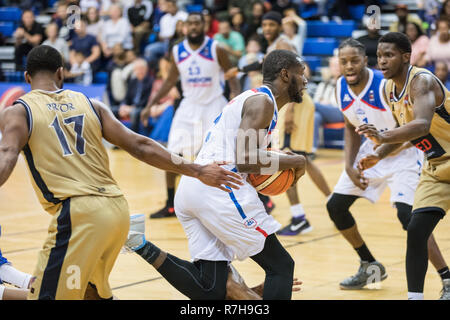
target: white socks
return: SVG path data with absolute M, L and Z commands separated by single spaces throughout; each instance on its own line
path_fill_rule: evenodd
M 291 208 L 292 217 L 295 218 L 304 218 L 305 216 L 305 212 L 303 207 L 302 204 L 298 203 L 300 204 L 293 205 L 289 208 Z
M 408 300 L 423 300 L 424 298 L 424 294 L 419 292 L 408 292 Z
M 9 264 L 4 264 L 0 266 L 0 279 L 5 282 L 13 285 L 20 288 L 24 289 L 28 289 L 28 286 L 30 281 L 32 277 L 32 275 L 19 271 Z

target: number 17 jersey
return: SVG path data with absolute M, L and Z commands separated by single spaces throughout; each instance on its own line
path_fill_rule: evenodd
M 103 136 L 100 118 L 89 100 L 83 93 L 62 89 L 52 92 L 41 90 L 32 90 L 14 103 L 23 105 L 27 113 L 27 119 L 29 131 L 29 139 L 23 151 L 31 176 L 32 184 L 40 202 L 45 210 L 52 214 L 58 210 L 63 200 L 74 196 L 97 195 L 112 197 L 123 195 L 112 175 L 109 168 L 109 159 L 105 148 L 102 143 Z

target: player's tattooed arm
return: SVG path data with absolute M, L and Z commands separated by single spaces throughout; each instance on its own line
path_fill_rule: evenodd
M 264 174 L 271 174 L 281 170 L 293 168 L 297 170 L 305 170 L 306 164 L 306 158 L 300 155 L 274 153 L 260 148 L 262 147 L 267 130 L 270 125 L 272 120 L 274 107 L 273 102 L 265 95 L 256 95 L 248 98 L 245 102 L 243 107 L 241 123 L 237 134 L 236 151 L 236 165 L 239 172 L 248 173 L 256 173 L 260 174 L 262 169 L 264 169 Z
M 150 99 L 145 107 L 141 112 L 140 116 L 141 120 L 146 127 L 147 125 L 151 110 L 152 107 L 157 104 L 160 100 L 168 95 L 170 91 L 176 84 L 179 78 L 179 71 L 174 59 L 171 55 L 168 76 L 164 81 L 159 91 L 155 95 L 152 99 Z
M 413 140 L 419 138 L 428 134 L 430 129 L 431 123 L 436 107 L 443 99 L 443 94 L 437 82 L 431 75 L 425 74 L 419 74 L 411 81 L 410 88 L 410 99 L 413 104 L 414 120 L 404 125 L 388 131 L 378 132 L 373 125 L 363 125 L 358 128 L 357 132 L 364 135 L 378 145 L 386 143 L 391 144 L 397 144 Z
M 197 178 L 204 183 L 210 186 L 216 187 L 227 192 L 232 192 L 227 187 L 239 190 L 238 186 L 243 184 L 240 175 L 224 169 L 220 167 L 221 163 L 215 163 L 207 165 L 198 165 L 186 160 L 175 154 L 170 152 L 160 144 L 153 140 L 142 135 L 137 134 L 130 130 L 117 120 L 108 107 L 99 101 L 91 100 L 95 109 L 100 116 L 103 136 L 106 140 L 128 152 L 134 157 L 150 165 L 163 170 L 172 172 Z
M 29 129 L 27 123 L 27 114 L 23 106 L 19 104 L 3 109 L 0 113 L 0 132 L 2 133 L 2 137 L 0 141 L 0 187 L 6 182 L 13 170 L 16 164 L 20 151 L 24 148 L 28 141 L 29 135 Z
M 224 73 L 227 73 L 232 67 L 228 54 L 225 49 L 224 49 L 219 46 L 218 45 L 216 51 L 217 53 L 218 61 Z M 232 99 L 238 95 L 240 94 L 241 89 L 240 84 L 238 80 L 235 75 L 231 75 L 233 76 L 227 78 L 226 80 L 228 81 L 230 88 L 230 99 Z

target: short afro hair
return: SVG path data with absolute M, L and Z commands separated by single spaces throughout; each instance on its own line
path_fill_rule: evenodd
M 289 69 L 297 65 L 303 65 L 304 63 L 298 55 L 291 51 L 287 50 L 274 50 L 268 54 L 265 58 L 263 62 L 262 70 L 263 76 L 263 81 L 274 81 L 278 76 L 282 69 Z
M 409 39 L 405 34 L 398 32 L 389 32 L 381 37 L 379 40 L 379 43 L 393 43 L 401 53 L 411 53 L 412 49 L 411 48 L 411 43 Z
M 365 56 L 366 56 L 366 49 L 364 45 L 360 42 L 359 41 L 352 38 L 349 38 L 345 40 L 340 44 L 338 49 L 340 50 L 346 47 L 350 47 L 355 48 L 359 51 L 359 53 Z
M 39 45 L 34 48 L 28 53 L 26 67 L 26 71 L 29 75 L 33 77 L 37 73 L 42 72 L 46 72 L 55 73 L 59 68 L 63 67 L 63 60 L 62 56 L 59 51 L 50 46 L 44 45 Z

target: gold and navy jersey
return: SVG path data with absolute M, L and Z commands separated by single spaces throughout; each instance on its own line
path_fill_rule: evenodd
M 450 160 L 450 93 L 440 81 L 428 70 L 421 68 L 410 66 L 404 87 L 398 98 L 395 93 L 395 83 L 391 80 L 387 80 L 385 88 L 386 92 L 386 96 L 389 100 L 389 104 L 400 126 L 404 125 L 414 119 L 413 105 L 410 98 L 410 85 L 415 76 L 422 74 L 430 74 L 437 80 L 443 92 L 444 98 L 441 104 L 436 106 L 435 113 L 432 120 L 429 134 L 414 140 L 410 142 L 424 152 L 427 158 L 430 163 L 440 163 Z
M 109 159 L 105 148 L 102 143 L 102 129 L 100 119 L 90 101 L 83 93 L 63 89 L 52 92 L 41 90 L 33 90 L 23 96 L 15 102 L 23 105 L 27 111 L 29 132 L 29 140 L 23 151 L 32 179 L 32 183 L 38 198 L 45 210 L 52 214 L 56 212 L 64 199 L 76 196 L 93 195 L 112 197 L 123 195 L 121 191 L 113 178 L 109 169 Z

